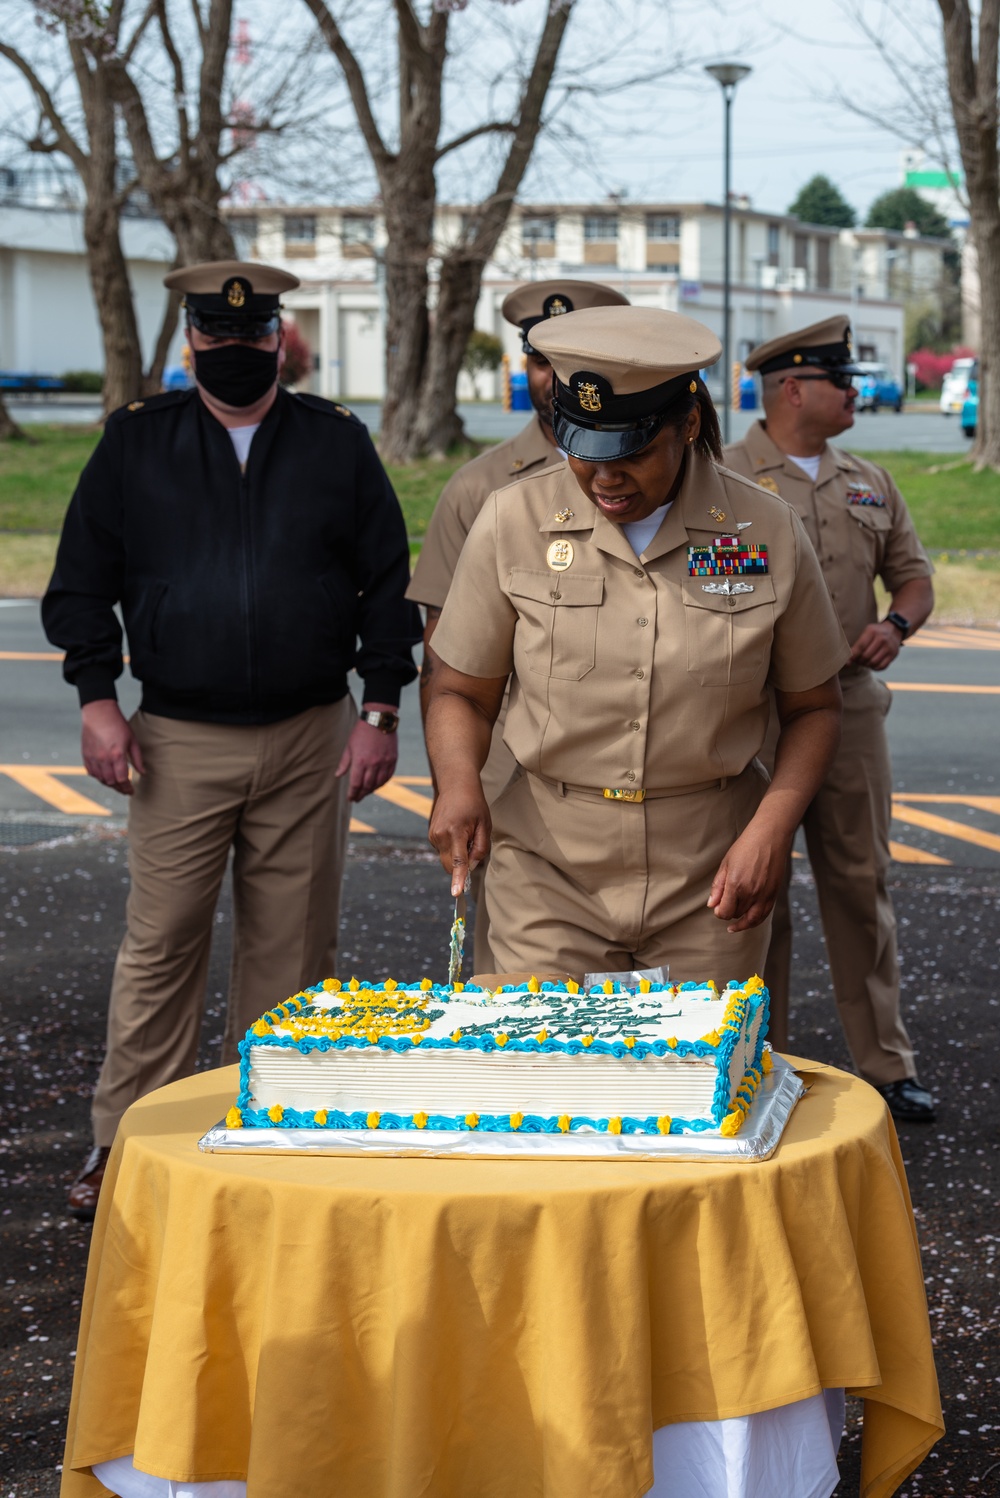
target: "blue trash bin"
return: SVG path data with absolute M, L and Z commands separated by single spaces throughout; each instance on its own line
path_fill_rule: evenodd
M 510 375 L 510 408 L 514 411 L 527 411 L 531 409 L 531 405 L 526 372 L 515 372 Z
M 741 410 L 755 410 L 757 406 L 757 399 L 755 382 L 752 375 L 744 375 L 740 378 L 739 389 L 739 405 Z

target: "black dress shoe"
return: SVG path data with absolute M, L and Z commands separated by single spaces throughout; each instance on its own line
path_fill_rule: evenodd
M 901 1121 L 925 1123 L 933 1122 L 937 1116 L 932 1095 L 919 1081 L 916 1076 L 877 1086 L 876 1090 L 881 1094 L 894 1118 Z
M 110 1152 L 109 1148 L 95 1145 L 88 1156 L 79 1175 L 70 1187 L 68 1194 L 68 1207 L 71 1214 L 81 1220 L 90 1221 L 94 1219 L 98 1200 Z

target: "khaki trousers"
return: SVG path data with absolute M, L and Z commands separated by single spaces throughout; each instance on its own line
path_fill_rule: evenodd
M 215 910 L 231 847 L 233 851 L 233 938 L 223 1062 L 236 1060 L 236 1046 L 251 1023 L 276 1002 L 335 971 L 341 884 L 348 826 L 347 779 L 334 774 L 357 714 L 350 696 L 274 725 L 234 726 L 180 721 L 138 712 L 131 721 L 147 766 L 129 803 L 129 857 L 131 888 L 127 905 L 127 930 L 116 960 L 110 998 L 106 1052 L 92 1108 L 95 1143 L 110 1146 L 122 1114 L 138 1098 L 195 1070 Z
M 889 861 L 892 776 L 885 721 L 891 698 L 887 686 L 869 671 L 843 676 L 844 713 L 841 745 L 823 785 L 805 814 L 803 826 L 816 887 L 838 1014 L 852 1058 L 861 1076 L 878 1085 L 916 1075 L 913 1048 L 900 1014 L 900 986 L 895 915 L 886 884 Z M 764 976 L 771 995 L 772 1037 L 777 1049 L 786 1048 L 793 931 L 787 885 L 778 898 L 772 918 L 772 939 Z
M 494 727 L 489 755 L 481 773 L 481 778 L 484 794 L 491 807 L 506 786 L 517 767 L 515 760 L 502 738 L 506 715 L 508 693 L 505 692 L 503 704 Z M 484 892 L 487 864 L 481 864 L 471 875 L 471 896 L 476 908 L 474 940 L 473 971 L 477 974 L 496 972 L 489 939 L 490 924 Z
M 770 923 L 733 935 L 705 905 L 721 859 L 755 813 L 767 784 L 752 766 L 739 777 L 711 789 L 629 803 L 578 794 L 520 770 L 493 806 L 494 842 L 485 884 L 496 972 L 564 971 L 581 980 L 585 972 L 623 971 L 669 964 L 671 981 L 744 980 L 763 969 Z

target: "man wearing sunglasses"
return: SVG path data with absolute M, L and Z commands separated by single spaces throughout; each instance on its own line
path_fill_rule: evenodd
M 803 823 L 818 896 L 838 1013 L 859 1074 L 878 1088 L 896 1118 L 927 1123 L 935 1118 L 932 1097 L 917 1079 L 913 1051 L 901 1015 L 895 915 L 887 888 L 892 778 L 885 724 L 891 694 L 875 673 L 886 669 L 933 609 L 932 566 L 918 538 L 904 500 L 885 469 L 829 444 L 853 425 L 856 394 L 848 317 L 837 316 L 758 346 L 746 360 L 747 369 L 761 374 L 765 416 L 723 454 L 726 465 L 780 496 L 797 511 L 816 550 L 831 597 L 854 653 L 841 673 L 844 708 L 842 740 L 838 754 Z M 771 1035 L 779 1050 L 786 1045 L 792 935 L 787 888 L 776 904 L 765 979 L 771 994 Z M 880 621 L 874 585 L 878 577 L 891 597 L 890 609 Z

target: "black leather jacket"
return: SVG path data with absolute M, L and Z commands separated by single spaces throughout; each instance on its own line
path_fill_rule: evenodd
M 81 703 L 115 696 L 114 682 L 123 669 L 122 633 L 114 606 L 121 603 L 133 675 L 143 682 L 143 708 L 163 716 L 214 722 L 255 723 L 274 721 L 343 697 L 352 665 L 364 679 L 364 700 L 397 704 L 401 688 L 416 675 L 411 650 L 421 635 L 418 611 L 403 596 L 409 580 L 408 544 L 400 507 L 365 428 L 351 413 L 317 397 L 280 392 L 255 435 L 243 473 L 229 435 L 194 391 L 164 394 L 116 411 L 83 473 L 67 513 L 52 579 L 41 608 L 47 638 L 66 652 L 64 676 L 79 689 Z

